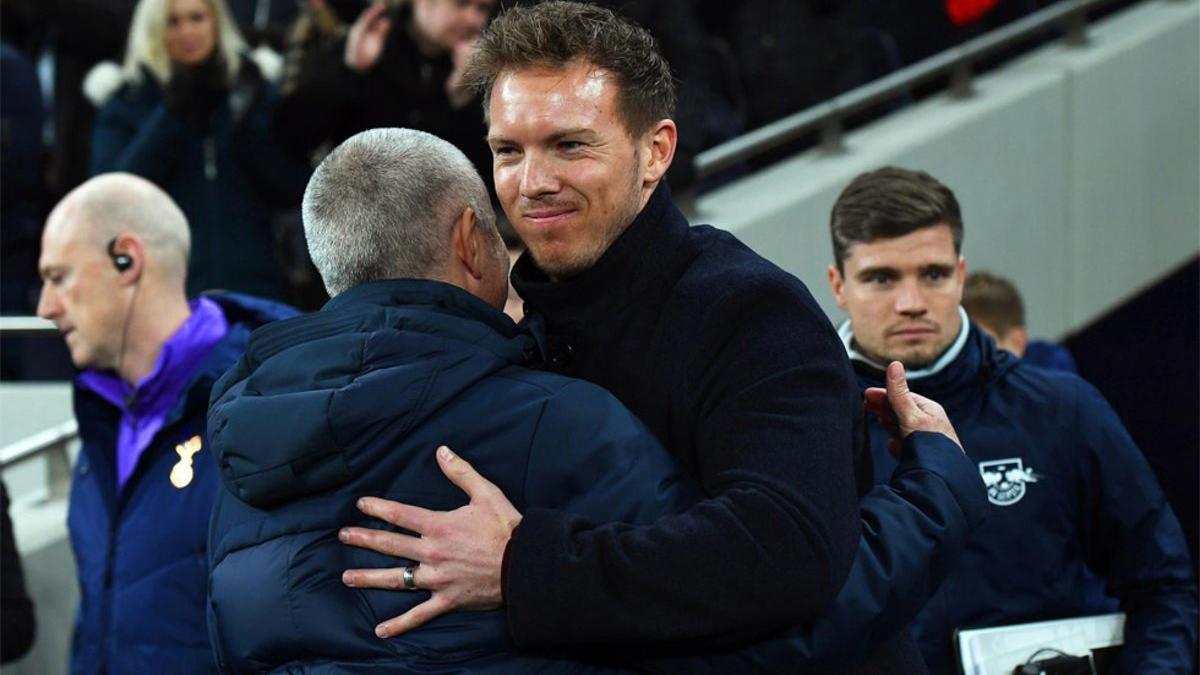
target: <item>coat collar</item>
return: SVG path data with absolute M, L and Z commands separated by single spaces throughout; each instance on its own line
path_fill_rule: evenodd
M 462 289 L 443 282 L 420 279 L 392 279 L 364 283 L 347 290 L 330 300 L 319 312 L 268 325 L 253 334 L 246 353 L 250 365 L 258 364 L 294 345 L 349 331 L 368 332 L 387 328 L 432 334 L 477 345 L 512 363 L 526 362 L 532 359 L 535 342 L 528 332 L 520 328 L 504 313 Z
M 960 335 L 934 366 L 909 374 L 909 385 L 913 391 L 932 398 L 948 409 L 958 408 L 978 394 L 982 387 L 992 382 L 1018 363 L 1016 357 L 995 347 L 993 340 L 965 317 Z M 848 345 L 848 354 L 863 386 L 884 386 L 884 366 L 865 359 Z
M 942 371 L 954 361 L 963 350 L 966 344 L 970 330 L 970 324 L 968 316 L 964 309 L 960 306 L 958 312 L 960 319 L 960 332 L 949 348 L 931 365 L 921 369 L 906 371 L 906 379 L 910 381 L 922 379 L 935 375 Z M 850 359 L 855 362 L 860 362 L 881 372 L 885 371 L 888 364 L 874 361 L 864 354 L 858 351 L 850 321 L 846 320 L 838 329 L 838 334 Z

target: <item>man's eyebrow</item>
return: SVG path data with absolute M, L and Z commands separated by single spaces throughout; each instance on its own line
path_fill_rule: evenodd
M 899 272 L 893 267 L 879 265 L 865 268 L 859 271 L 856 275 L 857 278 L 867 278 L 878 275 L 883 275 L 891 277 L 895 277 L 899 275 Z
M 60 272 L 64 269 L 62 265 L 47 264 L 49 265 L 40 265 L 38 268 L 39 276 L 44 279 L 49 275 L 53 273 Z
M 593 137 L 597 134 L 594 129 L 587 127 L 579 127 L 558 131 L 550 135 L 546 140 L 551 143 L 559 141 L 566 137 L 577 136 Z M 489 145 L 504 144 L 516 144 L 516 142 L 502 136 L 487 136 L 486 141 Z
M 594 136 L 596 132 L 592 129 L 587 127 L 579 127 L 557 132 L 549 137 L 551 141 L 557 141 L 570 136 Z

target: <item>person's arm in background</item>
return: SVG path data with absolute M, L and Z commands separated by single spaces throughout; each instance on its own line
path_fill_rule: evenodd
M 1145 458 L 1105 399 L 1090 385 L 1076 378 L 1076 417 L 1069 433 L 1078 436 L 1080 442 L 1086 514 L 1082 535 L 1087 564 L 1106 579 L 1106 593 L 1118 599 L 1126 619 L 1119 671 L 1141 674 L 1194 672 L 1197 643 L 1197 587 L 1185 538 L 1179 524 Z

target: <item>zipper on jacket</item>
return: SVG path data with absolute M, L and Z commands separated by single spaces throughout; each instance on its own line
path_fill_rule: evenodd
M 203 146 L 204 154 L 204 172 L 207 180 L 212 181 L 217 178 L 217 154 L 216 143 L 212 136 L 207 136 L 204 140 Z

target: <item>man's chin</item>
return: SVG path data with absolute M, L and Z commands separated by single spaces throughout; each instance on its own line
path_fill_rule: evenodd
M 880 354 L 873 360 L 883 365 L 887 365 L 895 361 L 899 361 L 907 371 L 919 370 L 927 368 L 936 361 L 936 357 L 924 350 L 919 352 L 910 351 L 904 352 L 896 352 Z
M 534 262 L 550 278 L 555 281 L 560 281 L 569 279 L 585 271 L 594 265 L 599 256 L 559 256 L 553 255 L 539 256 L 537 251 L 531 250 Z
M 81 370 L 92 368 L 100 370 L 106 369 L 103 366 L 99 365 L 97 355 L 82 349 L 69 347 L 69 355 L 73 365 L 76 369 Z

